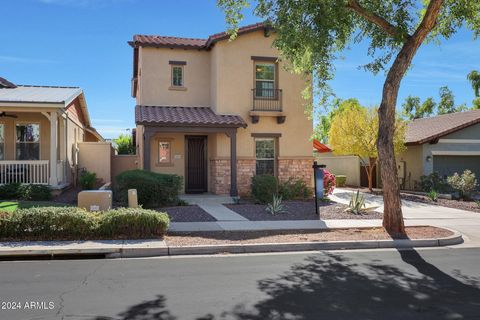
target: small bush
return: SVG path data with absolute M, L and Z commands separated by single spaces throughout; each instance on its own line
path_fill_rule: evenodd
M 421 191 L 425 192 L 429 192 L 433 190 L 434 190 L 441 193 L 448 192 L 450 191 L 449 185 L 446 179 L 445 179 L 438 174 L 438 172 L 434 172 L 428 175 L 422 175 L 420 178 L 420 187 Z
M 86 171 L 82 173 L 79 179 L 80 185 L 83 191 L 84 190 L 92 190 L 95 188 L 96 180 L 96 174 L 97 173 Z
M 6 200 L 17 199 L 18 197 L 18 190 L 20 186 L 20 183 L 12 183 L 10 184 L 0 185 L 0 199 Z
M 271 215 L 275 215 L 281 213 L 286 213 L 287 211 L 286 207 L 282 204 L 282 197 L 280 196 L 274 195 L 271 203 L 268 204 L 265 210 L 271 214 Z
M 447 180 L 449 184 L 454 190 L 458 192 L 460 198 L 465 199 L 470 199 L 471 195 L 476 189 L 478 185 L 475 175 L 473 172 L 467 169 L 460 176 L 457 172 L 452 176 L 448 176 Z
M 128 189 L 137 189 L 138 199 L 139 204 L 146 208 L 150 208 L 169 205 L 176 205 L 180 201 L 178 197 L 183 181 L 182 177 L 172 174 L 162 174 L 141 170 L 130 170 L 119 174 L 115 179 L 115 185 L 114 187 L 116 199 L 122 203 L 127 203 L 128 197 Z
M 281 182 L 278 185 L 278 194 L 285 200 L 303 200 L 311 198 L 312 194 L 312 191 L 310 187 L 308 187 L 307 183 L 302 179 L 289 178 L 287 181 Z
M 92 213 L 76 207 L 36 207 L 38 208 L 22 209 L 16 210 L 10 213 L 3 213 L 0 217 L 0 238 L 7 239 L 20 239 L 51 240 L 78 239 L 129 238 L 145 238 L 160 237 L 164 235 L 169 225 L 168 214 L 139 208 L 125 208 L 103 212 Z
M 269 175 L 257 175 L 252 177 L 252 181 L 251 188 L 252 196 L 256 202 L 264 204 L 270 202 L 274 195 L 278 194 L 278 182 L 276 177 Z
M 341 187 L 345 187 L 347 178 L 345 175 L 337 175 L 336 174 L 335 179 L 336 186 Z
M 331 174 L 328 170 L 324 169 L 324 195 L 327 196 L 333 194 L 334 189 L 336 185 L 335 182 L 335 175 Z
M 28 201 L 49 201 L 52 197 L 50 186 L 46 185 L 25 184 L 19 186 L 17 193 L 17 198 Z
M 142 238 L 155 237 L 164 235 L 169 225 L 169 218 L 167 214 L 158 212 L 153 210 L 149 210 L 138 208 L 119 208 L 121 209 L 111 210 L 101 214 L 101 218 L 99 224 L 99 232 L 102 236 L 109 237 L 129 237 Z
M 437 202 L 438 198 L 438 192 L 434 190 L 430 190 L 432 191 L 428 192 L 427 197 L 432 201 Z

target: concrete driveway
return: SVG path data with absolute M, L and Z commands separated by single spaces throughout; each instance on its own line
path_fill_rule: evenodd
M 467 246 L 480 247 L 480 213 L 421 203 L 406 200 L 402 200 L 402 209 L 406 225 L 431 225 L 450 228 L 458 231 L 464 235 L 465 243 L 461 246 Z M 336 188 L 333 195 L 329 198 L 340 203 L 348 204 L 352 194 L 351 190 Z M 366 207 L 378 206 L 377 211 L 383 212 L 383 197 L 366 193 L 361 193 L 366 197 Z

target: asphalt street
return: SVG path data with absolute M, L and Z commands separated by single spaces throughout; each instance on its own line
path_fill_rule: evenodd
M 346 251 L 286 254 L 246 255 L 110 260 L 7 261 L 0 262 L 0 319 L 90 319 L 94 320 L 117 319 L 141 320 L 160 319 L 164 320 L 187 319 L 249 319 L 253 320 L 276 319 L 463 319 L 480 319 L 480 248 L 443 248 L 418 250 Z

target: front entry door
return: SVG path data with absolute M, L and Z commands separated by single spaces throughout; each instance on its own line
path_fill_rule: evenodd
M 186 136 L 186 156 L 185 193 L 200 193 L 208 191 L 207 178 L 207 136 Z

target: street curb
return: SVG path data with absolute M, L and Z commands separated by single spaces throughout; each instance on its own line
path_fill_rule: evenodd
M 439 247 L 460 244 L 464 242 L 462 235 L 456 231 L 446 228 L 454 233 L 451 236 L 442 238 L 432 239 L 422 239 L 412 240 L 408 239 L 388 240 L 341 241 L 315 242 L 270 243 L 254 244 L 209 245 L 189 246 L 170 246 L 166 245 L 156 246 L 143 246 L 131 247 L 121 246 L 106 248 L 94 248 L 82 249 L 76 248 L 32 249 L 0 250 L 0 257 L 56 256 L 63 255 L 103 255 L 107 258 L 130 258 L 164 256 L 193 255 L 252 253 L 285 252 L 304 251 L 335 250 L 359 249 L 400 248 L 431 247 Z
M 433 239 L 424 239 L 412 240 L 408 239 L 388 240 L 343 241 L 313 242 L 276 243 L 227 245 L 208 245 L 181 247 L 175 246 L 168 246 L 168 255 L 172 256 L 179 255 L 197 255 L 212 254 L 235 253 L 256 253 L 279 252 L 307 251 L 330 250 L 365 249 L 394 248 L 436 247 L 459 244 L 463 243 L 462 235 L 457 232 L 451 231 L 455 233 L 448 237 Z

